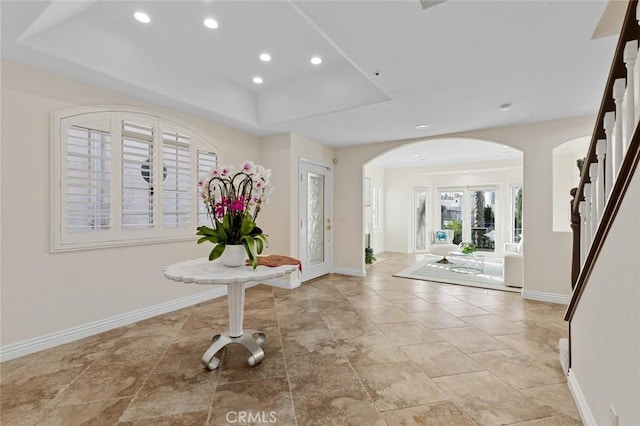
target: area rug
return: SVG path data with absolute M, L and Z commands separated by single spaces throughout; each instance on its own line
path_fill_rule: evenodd
M 454 272 L 449 270 L 450 265 L 446 264 L 436 263 L 442 257 L 428 256 L 427 258 L 393 275 L 397 277 L 407 278 L 468 286 L 521 293 L 521 288 L 508 287 L 503 284 L 502 271 L 503 266 L 501 262 L 485 259 L 484 272 L 476 274 L 469 274 Z

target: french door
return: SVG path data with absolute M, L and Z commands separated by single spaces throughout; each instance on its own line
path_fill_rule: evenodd
M 301 281 L 307 281 L 331 272 L 332 257 L 331 242 L 331 182 L 332 172 L 330 167 L 300 159 L 299 165 L 300 173 L 300 225 L 300 239 L 299 250 L 303 271 L 301 275 Z

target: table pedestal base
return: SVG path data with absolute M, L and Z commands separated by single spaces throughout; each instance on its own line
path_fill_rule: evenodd
M 255 330 L 245 329 L 241 335 L 237 337 L 232 337 L 226 332 L 214 336 L 212 340 L 212 344 L 203 355 L 202 362 L 209 370 L 214 370 L 220 366 L 220 359 L 214 356 L 226 346 L 230 344 L 239 344 L 245 347 L 251 354 L 246 360 L 248 365 L 252 367 L 258 364 L 263 360 L 265 355 L 262 346 L 266 339 L 265 333 Z M 253 337 L 254 333 L 258 335 L 255 339 Z

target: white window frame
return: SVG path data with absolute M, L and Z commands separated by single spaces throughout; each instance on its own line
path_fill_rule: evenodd
M 95 106 L 69 109 L 51 114 L 51 239 L 50 250 L 54 252 L 157 243 L 194 239 L 198 220 L 198 207 L 201 202 L 197 189 L 198 159 L 198 152 L 205 152 L 215 156 L 219 164 L 221 151 L 208 139 L 198 132 L 176 121 L 145 110 L 119 106 Z M 163 182 L 158 182 L 154 187 L 154 225 L 147 229 L 122 229 L 122 120 L 154 126 L 153 158 L 154 170 L 163 173 L 162 157 L 165 132 L 178 133 L 189 137 L 190 179 L 194 186 L 190 197 L 189 214 L 190 222 L 179 226 L 164 225 L 163 214 Z M 110 135 L 111 153 L 110 205 L 111 223 L 110 228 L 84 231 L 67 231 L 66 215 L 66 179 L 67 161 L 66 141 L 68 126 L 97 121 L 107 127 Z

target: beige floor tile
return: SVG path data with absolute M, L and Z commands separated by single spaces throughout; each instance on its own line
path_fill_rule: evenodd
M 396 344 L 399 345 L 407 345 L 432 342 L 439 341 L 443 341 L 442 337 L 427 328 L 418 321 L 407 322 L 386 324 L 381 324 L 378 326 L 386 336 Z
M 443 339 L 463 352 L 467 354 L 492 350 L 508 349 L 509 347 L 504 343 L 496 339 L 473 327 L 464 327 L 462 328 L 455 328 L 436 330 L 433 332 Z
M 453 346 L 446 342 L 435 342 L 416 345 L 401 346 L 400 349 L 424 372 L 431 378 L 483 370 L 483 367 L 478 364 Z
M 283 349 L 286 357 L 296 354 L 312 354 L 327 355 L 336 353 L 338 345 L 332 333 L 327 329 L 321 329 L 317 330 L 289 332 L 282 331 Z
M 392 304 L 403 311 L 408 313 L 426 311 L 433 310 L 433 305 L 421 299 L 414 296 L 413 298 L 407 299 L 393 300 Z
M 56 401 L 57 405 L 67 405 L 90 402 L 94 401 L 127 397 L 132 397 L 144 383 L 150 375 L 155 363 L 144 359 L 132 362 L 102 363 L 94 364 L 67 388 Z
M 500 335 L 521 333 L 526 330 L 520 325 L 510 321 L 508 321 L 495 315 L 489 314 L 490 315 L 466 316 L 461 318 L 462 320 L 492 336 Z
M 298 354 L 287 360 L 288 368 L 290 388 L 293 394 L 299 397 L 307 396 L 342 390 L 355 392 L 363 390 L 362 385 L 358 377 L 349 363 L 343 356 L 334 354 L 330 355 L 318 355 Z
M 386 411 L 443 401 L 449 398 L 420 370 L 409 361 L 375 366 L 361 367 L 356 370 L 366 389 L 379 411 Z
M 412 318 L 420 322 L 428 328 L 432 330 L 447 328 L 465 327 L 468 324 L 452 315 L 449 314 L 439 309 L 435 309 L 431 311 L 409 313 Z
M 216 375 L 204 369 L 198 374 L 188 375 L 176 373 L 160 373 L 151 375 L 136 395 L 130 405 L 120 419 L 126 421 L 205 410 L 209 407 L 216 382 Z
M 469 354 L 469 356 L 495 375 L 510 385 L 518 389 L 522 389 L 566 382 L 566 378 L 563 373 L 559 361 L 549 365 L 543 361 L 531 357 L 516 350 L 509 349 L 505 350 Z
M 408 360 L 400 349 L 390 340 L 383 335 L 378 336 L 372 336 L 358 337 L 351 339 L 338 339 L 339 348 L 353 366 L 368 366 Z
M 131 401 L 130 397 L 120 399 L 112 399 L 81 404 L 62 406 L 58 406 L 51 409 L 44 410 L 40 418 L 35 424 L 39 426 L 58 426 L 81 425 L 111 426 L 117 423 L 123 413 Z
M 373 294 L 367 294 L 360 296 L 356 296 L 348 297 L 348 299 L 353 306 L 358 309 L 363 309 L 375 307 L 379 306 L 382 307 L 390 307 L 394 305 L 391 302 L 371 290 Z
M 117 423 L 117 426 L 202 426 L 206 424 L 209 413 L 209 409 L 201 411 L 162 416 L 148 418 L 131 421 L 126 421 Z
M 375 324 L 383 324 L 403 322 L 411 321 L 414 319 L 401 309 L 391 306 L 393 307 L 377 307 L 371 308 L 361 309 L 361 312 L 365 315 Z
M 456 297 L 441 291 L 427 291 L 425 292 L 416 292 L 415 294 L 421 299 L 431 304 L 452 303 L 456 303 L 462 301 Z
M 381 416 L 364 391 L 353 392 L 345 391 L 337 391 L 306 397 L 294 398 L 295 409 L 298 425 L 321 425 L 360 426 L 364 425 L 379 426 L 385 426 L 385 423 Z
M 475 426 L 476 424 L 459 408 L 454 404 L 450 402 L 443 402 L 434 404 L 414 407 L 384 412 L 382 414 L 388 425 L 399 426 Z
M 136 361 L 142 359 L 147 359 L 150 364 L 154 364 L 159 359 L 170 344 L 172 340 L 172 336 L 156 336 L 124 337 L 118 340 L 114 346 L 96 361 L 101 364 L 106 363 Z
M 522 422 L 513 424 L 513 426 L 581 426 L 583 425 L 582 421 L 573 419 L 569 417 L 563 416 L 554 416 L 550 417 L 526 422 Z
M 291 396 L 286 378 L 275 378 L 249 382 L 232 383 L 218 386 L 213 397 L 213 402 L 208 424 L 214 426 L 238 423 L 237 415 L 241 412 L 245 414 L 245 420 L 250 415 L 261 420 L 263 424 L 275 424 L 290 425 L 295 424 L 295 418 Z
M 472 304 L 464 302 L 457 302 L 455 303 L 448 303 L 436 304 L 437 307 L 448 313 L 457 317 L 466 316 L 479 315 L 483 315 L 488 314 L 488 312 Z
M 437 378 L 433 380 L 439 387 L 479 425 L 500 425 L 532 420 L 548 417 L 554 413 L 549 408 L 540 406 L 531 399 L 526 397 L 488 372 L 477 372 Z
M 557 412 L 564 416 L 569 417 L 577 421 L 580 421 L 580 416 L 570 391 L 566 383 L 544 386 L 520 390 L 524 395 L 529 397 L 534 400 L 539 404 L 548 406 L 552 408 Z
M 327 326 L 324 322 L 322 316 L 317 312 L 308 312 L 304 314 L 288 313 L 278 314 L 278 323 L 282 332 L 319 330 L 326 330 Z
M 245 360 L 252 354 L 240 345 L 229 345 L 224 349 L 224 353 L 218 375 L 218 384 L 224 384 L 234 382 L 260 380 L 268 378 L 281 377 L 287 377 L 284 356 L 281 346 L 270 346 L 268 342 L 263 345 L 265 356 L 263 361 L 251 368 Z M 220 358 L 220 353 L 217 357 Z

